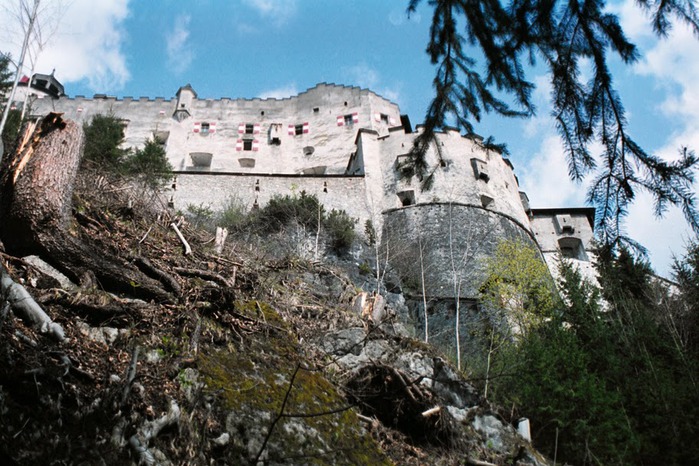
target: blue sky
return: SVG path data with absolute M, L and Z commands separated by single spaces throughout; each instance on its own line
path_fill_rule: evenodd
M 43 0 L 43 31 L 48 40 L 34 60 L 36 72 L 50 72 L 54 67 L 69 96 L 105 93 L 118 96 L 172 97 L 180 86 L 190 82 L 201 98 L 236 97 L 285 97 L 308 89 L 321 81 L 369 88 L 399 104 L 415 125 L 421 121 L 432 96 L 431 83 L 434 71 L 424 50 L 428 40 L 431 12 L 426 5 L 408 19 L 405 10 L 408 0 L 236 0 L 161 0 Z M 699 43 L 684 27 L 676 26 L 670 38 L 659 42 L 651 35 L 648 22 L 630 0 L 612 1 L 610 9 L 620 15 L 628 35 L 642 48 L 643 60 L 631 67 L 618 67 L 615 78 L 627 109 L 632 133 L 646 149 L 668 158 L 676 157 L 679 146 L 699 149 L 699 64 Z M 507 144 L 523 189 L 535 207 L 584 206 L 586 186 L 569 182 L 561 147 L 547 109 L 548 77 L 534 69 L 530 77 L 537 85 L 538 116 L 525 121 L 488 116 L 476 128 L 477 133 Z M 686 240 L 691 237 L 680 212 L 672 208 L 660 222 L 653 217 L 650 199 L 642 194 L 630 212 L 626 232 L 649 248 L 652 265 L 662 274 L 667 275 L 672 254 L 681 254 Z M 11 14 L 18 0 L 0 0 L 0 43 L 17 57 L 21 36 Z

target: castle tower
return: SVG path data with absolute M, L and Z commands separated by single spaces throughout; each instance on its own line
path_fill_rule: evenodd
M 172 117 L 179 122 L 180 122 L 192 116 L 192 102 L 197 98 L 197 94 L 189 83 L 179 88 L 176 94 L 176 107 Z

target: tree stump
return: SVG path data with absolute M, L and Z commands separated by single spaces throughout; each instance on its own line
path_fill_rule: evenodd
M 162 302 L 172 302 L 175 298 L 163 288 L 160 282 L 147 276 L 126 260 L 109 254 L 91 245 L 88 238 L 81 238 L 73 226 L 72 196 L 81 156 L 83 141 L 83 131 L 79 124 L 69 120 L 63 120 L 59 114 L 52 113 L 39 122 L 27 124 L 15 151 L 4 158 L 0 174 L 0 236 L 8 252 L 17 255 L 37 254 L 76 281 L 92 273 L 104 289 Z

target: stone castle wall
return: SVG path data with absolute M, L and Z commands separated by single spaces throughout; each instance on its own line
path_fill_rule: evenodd
M 200 99 L 189 85 L 180 88 L 175 98 L 118 98 L 103 96 L 36 100 L 33 113 L 64 112 L 66 118 L 85 122 L 97 114 L 113 114 L 123 120 L 127 146 L 139 147 L 152 137 L 162 144 L 177 176 L 170 196 L 175 209 L 185 211 L 189 205 L 221 209 L 231 198 L 246 208 L 263 207 L 273 196 L 304 192 L 316 195 L 327 209 L 343 209 L 358 220 L 359 232 L 369 219 L 393 252 L 392 260 L 408 280 L 416 268 L 416 245 L 428 242 L 430 252 L 423 258 L 431 269 L 428 295 L 439 297 L 453 296 L 452 256 L 458 260 L 462 297 L 475 297 L 483 278 L 484 259 L 492 255 L 499 240 L 521 239 L 537 247 L 550 265 L 562 250 L 587 267 L 592 253 L 592 227 L 595 215 L 584 209 L 571 209 L 567 218 L 573 228 L 560 228 L 565 209 L 530 209 L 525 194 L 520 192 L 512 164 L 497 151 L 486 149 L 479 136 L 464 136 L 454 129 L 439 134 L 425 156 L 434 179 L 432 189 L 421 190 L 419 178 L 401 179 L 398 168 L 409 153 L 416 135 L 402 117 L 398 106 L 369 90 L 331 84 L 322 84 L 287 99 Z

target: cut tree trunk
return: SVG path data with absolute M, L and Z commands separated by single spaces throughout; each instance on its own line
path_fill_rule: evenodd
M 145 275 L 126 260 L 112 255 L 91 245 L 88 239 L 80 238 L 73 224 L 72 207 L 72 196 L 79 165 L 83 141 L 83 134 L 81 126 L 71 120 L 63 120 L 59 114 L 50 114 L 38 123 L 31 123 L 27 125 L 14 153 L 6 155 L 0 168 L 0 236 L 8 252 L 17 255 L 37 254 L 76 281 L 93 273 L 102 288 L 160 302 L 173 302 L 174 296 L 163 289 L 160 282 Z

